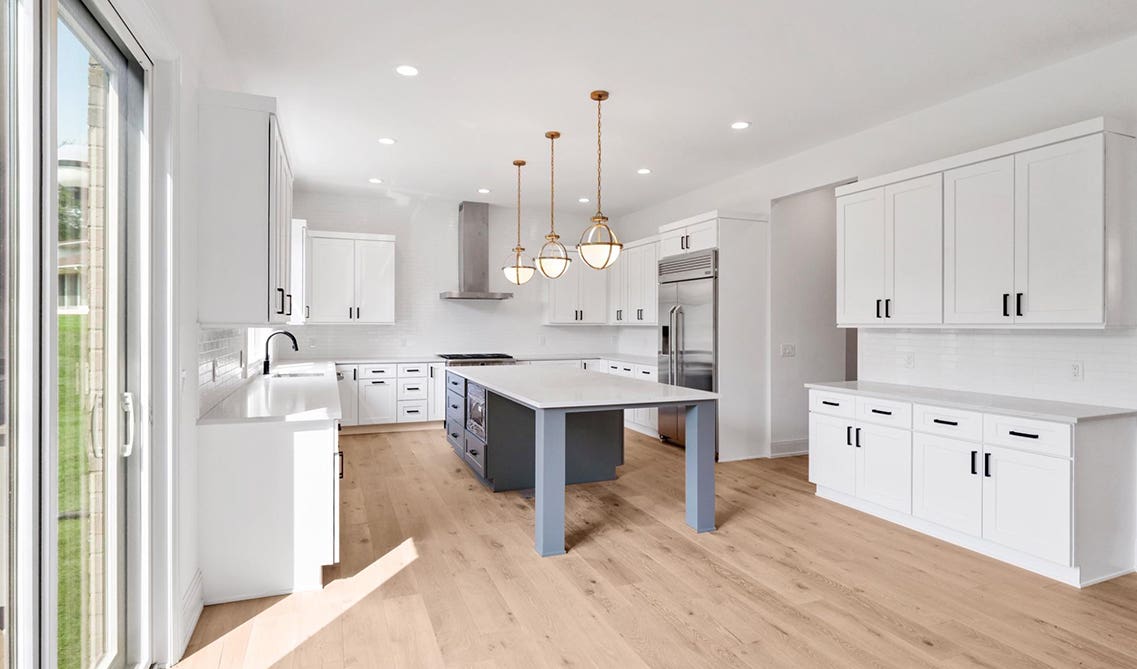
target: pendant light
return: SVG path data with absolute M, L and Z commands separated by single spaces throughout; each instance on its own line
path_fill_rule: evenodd
M 623 246 L 609 226 L 607 217 L 601 211 L 601 103 L 609 98 L 609 92 L 597 89 L 589 95 L 597 104 L 597 211 L 591 219 L 592 223 L 583 233 L 577 247 L 583 261 L 594 269 L 605 269 L 611 266 L 617 259 Z
M 549 131 L 544 136 L 550 140 L 550 232 L 545 236 L 546 242 L 542 247 L 536 261 L 537 268 L 544 277 L 551 279 L 556 279 L 563 275 L 571 263 L 571 259 L 565 246 L 559 242 L 559 236 L 555 231 L 555 140 L 561 136 L 559 131 Z
M 518 285 L 524 284 L 532 278 L 535 270 L 531 260 L 527 261 L 522 256 L 525 250 L 521 245 L 521 169 L 527 162 L 523 160 L 516 160 L 512 162 L 517 168 L 517 232 L 516 245 L 512 250 L 502 270 L 507 280 L 512 283 Z

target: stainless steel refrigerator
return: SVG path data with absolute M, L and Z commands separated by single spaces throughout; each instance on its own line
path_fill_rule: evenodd
M 658 382 L 711 391 L 717 390 L 717 250 L 711 250 L 661 259 L 658 266 L 659 287 Z M 681 445 L 685 443 L 685 413 L 682 409 L 661 407 L 658 411 L 658 431 L 662 440 Z

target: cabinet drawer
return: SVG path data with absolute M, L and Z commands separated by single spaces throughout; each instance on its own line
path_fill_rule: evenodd
M 458 455 L 464 456 L 464 424 L 462 421 L 447 419 L 445 428 L 447 440 Z
M 397 411 L 397 422 L 407 422 L 424 421 L 428 419 L 428 409 L 426 400 L 399 401 Z
M 448 391 L 457 393 L 463 397 L 465 396 L 466 384 L 466 379 L 451 372 L 446 372 L 446 386 Z
M 1058 457 L 1070 457 L 1072 452 L 1071 442 L 1072 438 L 1070 425 L 994 414 L 983 414 L 983 443 L 1003 446 Z
M 413 400 L 427 400 L 428 387 L 426 378 L 418 379 L 400 379 L 398 381 L 397 399 L 400 401 Z
M 467 431 L 465 434 L 465 458 L 480 476 L 485 477 L 486 444 L 479 439 L 476 435 Z
M 635 377 L 642 380 L 654 382 L 658 380 L 658 369 L 653 366 L 636 365 L 634 368 L 635 372 Z
M 969 441 L 977 442 L 982 439 L 982 433 L 983 417 L 981 413 L 963 410 L 944 408 L 926 405 L 913 404 L 913 429 L 917 431 L 932 434 L 936 434 Z
M 384 378 L 390 378 L 392 379 L 396 377 L 397 367 L 395 364 L 366 364 L 359 366 L 359 378 L 363 379 Z
M 810 390 L 810 411 L 835 416 L 851 418 L 854 414 L 854 396 L 818 390 Z
M 425 363 L 410 363 L 408 364 L 399 364 L 397 367 L 397 374 L 400 378 L 423 377 L 428 376 L 429 364 Z
M 861 421 L 905 429 L 912 429 L 912 407 L 910 403 L 859 396 L 855 398 L 855 417 Z
M 465 401 L 463 396 L 452 391 L 446 392 L 446 404 L 445 411 L 446 419 L 456 421 L 461 425 L 465 425 Z

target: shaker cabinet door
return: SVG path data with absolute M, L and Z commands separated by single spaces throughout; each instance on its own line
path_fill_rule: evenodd
M 982 447 L 978 444 L 944 437 L 913 433 L 913 515 L 948 528 L 974 536 L 979 536 L 981 532 L 982 510 Z
M 855 479 L 856 467 L 855 448 L 852 444 L 852 422 L 838 418 L 811 413 L 809 433 L 809 480 L 816 485 L 833 489 L 850 495 L 855 493 Z
M 883 301 L 886 297 L 884 272 L 885 254 L 884 188 L 879 188 L 837 198 L 837 320 L 839 324 L 861 325 L 884 324 Z
M 395 319 L 395 244 L 389 241 L 367 240 L 355 240 L 355 291 L 356 321 L 363 323 L 393 323 Z
M 925 324 L 937 324 L 943 321 L 942 300 L 943 217 L 942 174 L 936 174 L 884 187 L 886 263 L 885 268 L 886 297 L 885 320 L 890 325 Z
M 983 466 L 983 538 L 1056 563 L 1067 565 L 1071 564 L 1071 463 L 1068 459 L 1035 454 L 1006 448 L 987 446 Z
M 307 262 L 307 301 L 309 322 L 328 323 L 353 322 L 354 296 L 354 243 L 351 239 L 329 238 L 310 235 Z

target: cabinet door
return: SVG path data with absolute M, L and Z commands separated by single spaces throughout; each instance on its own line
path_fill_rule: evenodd
M 619 262 L 624 263 L 622 270 L 622 280 L 624 284 L 621 324 L 632 325 L 637 324 L 637 309 L 641 307 L 642 295 L 642 281 L 643 247 L 637 247 L 625 250 L 624 257 Z
M 337 379 L 342 414 L 341 424 L 347 426 L 358 425 L 358 370 L 356 366 L 350 365 L 336 365 Z
M 836 490 L 850 495 L 855 493 L 856 450 L 851 441 L 852 422 L 844 419 L 811 413 L 809 432 L 809 481 L 816 485 Z
M 919 433 L 913 433 L 913 491 L 912 514 L 918 517 L 973 536 L 981 535 L 982 505 L 981 445 L 974 443 Z
M 1099 134 L 1020 153 L 1015 156 L 1015 261 L 1016 323 L 1072 323 L 1095 324 L 1104 322 L 1104 230 L 1104 136 Z
M 1011 310 L 1004 311 L 1004 295 L 1014 298 L 1014 157 L 1008 156 L 945 172 L 944 179 L 944 322 L 966 324 L 1012 324 Z
M 911 449 L 912 433 L 908 430 L 857 423 L 854 428 L 856 484 L 855 489 L 856 496 L 888 508 L 905 513 L 911 513 L 912 489 L 912 453 Z
M 579 294 L 581 282 L 580 276 L 583 272 L 594 271 L 583 264 L 578 255 L 574 254 L 574 259 L 568 271 L 557 280 L 546 280 L 546 323 L 553 324 L 573 324 L 579 322 Z
M 393 423 L 397 421 L 397 392 L 395 379 L 361 379 L 358 383 L 359 424 L 366 425 Z
M 984 465 L 983 490 L 983 538 L 1026 553 L 1063 565 L 1071 564 L 1071 464 L 1068 459 L 1046 456 L 998 447 L 985 446 L 987 459 Z
M 355 301 L 357 321 L 363 323 L 393 323 L 395 319 L 395 246 L 393 242 L 370 240 L 356 240 L 355 245 Z
M 581 314 L 578 322 L 592 324 L 605 324 L 607 315 L 608 277 L 610 270 L 596 270 L 583 265 L 578 275 L 580 282 L 579 286 L 578 303 Z
M 640 291 L 640 303 L 635 306 L 639 315 L 638 325 L 657 325 L 658 315 L 658 244 L 653 243 L 642 247 L 642 254 L 640 266 L 641 277 Z
M 446 412 L 446 396 L 445 363 L 431 363 L 429 367 L 428 419 L 432 421 L 444 420 Z
M 883 301 L 885 297 L 885 253 L 884 194 L 883 187 L 837 198 L 837 323 L 842 324 L 883 324 Z
M 684 249 L 686 230 L 685 228 L 679 228 L 660 233 L 659 248 L 659 257 L 661 258 L 684 254 L 687 251 Z
M 354 242 L 349 239 L 332 238 L 309 235 L 307 291 L 309 322 L 326 323 L 353 322 L 354 296 Z
M 279 244 L 277 260 L 279 269 L 277 274 L 279 285 L 284 291 L 284 313 L 281 318 L 281 322 L 289 322 L 296 314 L 297 305 L 292 288 L 292 266 L 291 257 L 292 235 L 292 193 L 293 177 L 284 147 L 283 140 L 277 129 L 276 140 L 278 157 L 277 196 L 279 202 L 276 222 L 279 232 Z
M 884 187 L 884 196 L 886 261 L 885 270 L 886 323 L 895 325 L 941 323 L 943 318 L 942 305 L 943 213 L 942 174 L 935 174 Z
M 306 221 L 294 218 L 291 223 L 290 252 L 290 287 L 289 291 L 292 295 L 294 305 L 293 312 L 289 320 L 289 324 L 303 324 L 307 318 L 307 310 L 305 257 L 308 241 Z
M 281 224 L 283 213 L 282 165 L 284 161 L 283 147 L 280 141 L 279 127 L 276 115 L 271 115 L 269 122 L 269 207 L 267 224 L 269 240 L 268 247 L 268 323 L 281 323 L 286 321 L 286 286 L 284 282 L 282 256 L 285 246 L 285 231 Z
M 608 275 L 607 280 L 608 293 L 607 314 L 606 320 L 609 324 L 620 325 L 629 320 L 628 314 L 629 308 L 628 300 L 629 278 L 629 256 L 633 256 L 636 249 L 628 249 L 623 251 L 615 264 L 605 271 Z M 582 270 L 590 269 L 583 266 Z
M 718 244 L 718 220 L 711 220 L 686 227 L 687 245 L 686 252 L 706 250 L 717 248 Z

